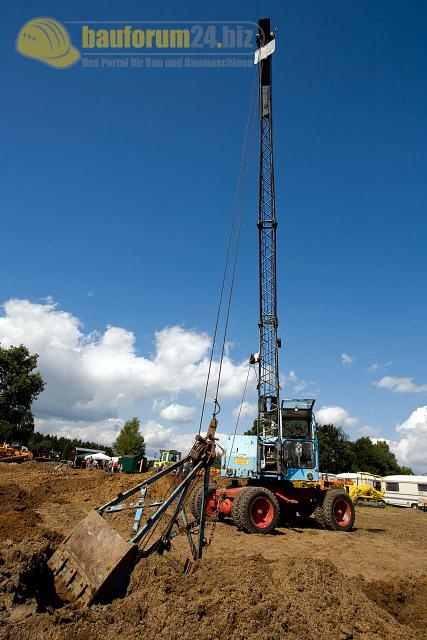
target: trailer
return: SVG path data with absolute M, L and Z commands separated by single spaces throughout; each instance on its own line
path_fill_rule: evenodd
M 362 485 L 368 485 L 374 489 L 381 490 L 381 476 L 375 475 L 368 472 L 348 472 L 344 473 L 340 473 L 336 475 L 336 479 L 346 480 L 350 480 L 357 486 Z
M 386 503 L 392 505 L 416 509 L 424 500 L 427 500 L 427 475 L 391 475 L 383 477 L 382 484 L 382 488 L 384 492 L 384 498 Z

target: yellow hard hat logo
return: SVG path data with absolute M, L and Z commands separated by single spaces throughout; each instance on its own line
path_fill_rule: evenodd
M 32 20 L 25 24 L 20 31 L 17 38 L 16 47 L 17 51 L 23 55 L 47 64 L 56 68 L 66 68 L 76 63 L 80 58 L 80 53 L 76 48 L 72 46 L 70 37 L 66 29 L 57 21 L 51 18 L 40 17 Z

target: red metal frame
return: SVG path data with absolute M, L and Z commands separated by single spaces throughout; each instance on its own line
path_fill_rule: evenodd
M 312 487 L 302 488 L 295 488 L 290 484 L 288 485 L 268 485 L 268 489 L 273 492 L 282 503 L 296 505 L 302 502 L 308 502 L 317 498 L 321 492 L 326 490 L 317 484 Z M 213 511 L 218 509 L 222 512 L 224 516 L 229 517 L 232 515 L 232 509 L 234 500 L 236 496 L 244 487 L 233 487 L 231 488 L 219 488 L 209 497 L 208 508 Z

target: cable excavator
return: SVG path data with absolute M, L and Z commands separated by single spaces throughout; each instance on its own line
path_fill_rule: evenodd
M 222 457 L 220 486 L 209 484 L 211 467 L 216 455 L 217 408 L 215 408 L 206 435 L 197 434 L 192 448 L 188 455 L 90 512 L 62 543 L 49 561 L 58 595 L 64 600 L 87 606 L 125 594 L 131 573 L 136 563 L 154 553 L 164 554 L 172 550 L 174 540 L 178 535 L 187 539 L 189 555 L 181 566 L 187 574 L 194 562 L 200 560 L 207 541 L 205 535 L 206 524 L 228 516 L 243 532 L 268 534 L 283 520 L 313 515 L 322 528 L 340 531 L 351 530 L 354 520 L 354 506 L 344 487 L 319 479 L 318 447 L 312 399 L 280 400 L 279 367 L 278 353 L 281 343 L 278 334 L 276 265 L 276 239 L 277 225 L 275 205 L 272 115 L 272 58 L 275 48 L 275 34 L 271 32 L 269 18 L 259 20 L 255 61 L 258 67 L 260 151 L 258 229 L 259 247 L 259 352 L 251 356 L 250 364 L 257 368 L 258 412 L 255 435 L 229 435 Z M 131 535 L 125 538 L 114 525 L 116 515 L 133 515 Z M 168 475 L 171 484 L 164 498 L 150 500 L 150 493 Z
M 311 399 L 280 399 L 279 364 L 278 355 L 281 343 L 278 333 L 276 261 L 277 245 L 276 237 L 278 224 L 276 219 L 274 173 L 272 96 L 272 58 L 275 48 L 275 34 L 270 31 L 270 19 L 259 19 L 256 60 L 259 70 L 260 152 L 258 225 L 259 266 L 259 352 L 251 356 L 250 363 L 257 367 L 258 412 L 255 435 L 229 435 L 220 475 L 231 480 L 228 488 L 209 486 L 207 501 L 208 515 L 218 512 L 221 517 L 232 517 L 237 526 L 248 533 L 270 533 L 281 520 L 291 520 L 295 516 L 305 518 L 313 514 L 320 527 L 347 532 L 354 524 L 354 505 L 342 482 L 321 481 L 319 472 L 318 445 L 313 409 L 315 401 Z M 199 516 L 198 510 L 193 510 L 195 516 Z

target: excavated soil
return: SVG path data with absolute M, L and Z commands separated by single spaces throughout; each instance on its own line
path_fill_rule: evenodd
M 317 530 L 311 519 L 297 527 L 280 528 L 272 536 L 246 535 L 227 522 L 216 524 L 212 541 L 201 562 L 195 564 L 190 575 L 184 576 L 168 558 L 154 555 L 140 562 L 132 575 L 126 597 L 105 605 L 96 605 L 86 609 L 60 602 L 55 592 L 47 561 L 64 537 L 90 510 L 141 480 L 141 476 L 113 476 L 94 470 L 55 469 L 55 465 L 31 462 L 20 465 L 0 463 L 0 638 L 11 640 L 80 640 L 99 639 L 150 640 L 161 636 L 162 640 L 275 640 L 279 638 L 318 640 L 427 640 L 427 514 L 407 509 L 357 509 L 355 531 L 347 534 Z M 172 557 L 182 555 L 186 544 L 181 536 L 177 536 Z M 165 479 L 153 497 L 160 497 L 169 487 Z

